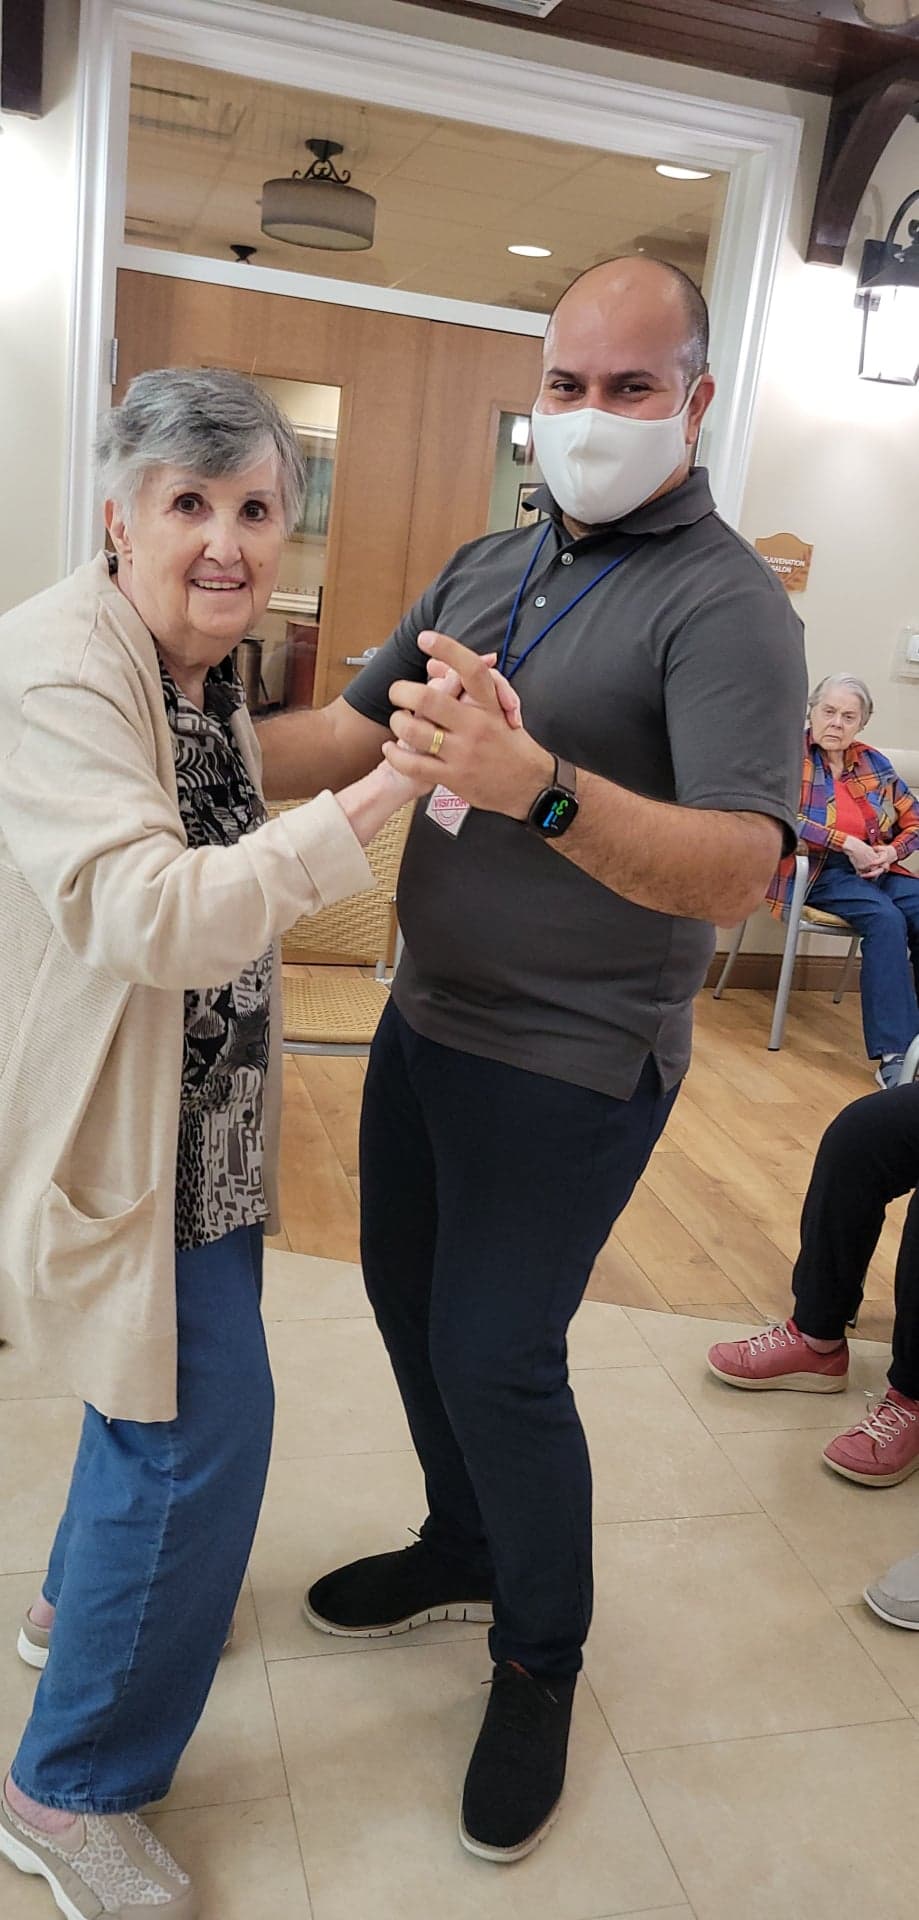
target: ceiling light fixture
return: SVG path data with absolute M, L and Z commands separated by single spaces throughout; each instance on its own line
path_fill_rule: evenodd
M 919 220 L 908 221 L 908 244 L 897 245 L 896 234 L 909 209 L 919 200 L 919 188 L 908 194 L 895 213 L 884 240 L 867 240 L 864 244 L 859 271 L 856 299 L 864 309 L 859 374 L 864 378 L 885 383 L 909 385 L 919 384 Z
M 362 250 L 373 245 L 376 203 L 373 197 L 350 185 L 350 171 L 335 168 L 335 157 L 343 152 L 342 144 L 326 139 L 309 139 L 305 144 L 315 158 L 306 172 L 266 181 L 262 189 L 262 230 L 270 237 L 300 246 L 339 251 Z
M 856 9 L 869 26 L 889 31 L 898 32 L 906 30 L 919 18 L 919 0 L 855 0 Z
M 528 258 L 546 258 L 551 257 L 551 250 L 540 246 L 527 244 L 512 244 L 507 247 L 507 251 L 512 254 Z
M 654 170 L 663 177 L 681 180 L 702 180 L 711 178 L 711 172 L 665 163 L 658 163 Z
M 560 0 L 472 0 L 472 4 L 481 6 L 486 5 L 490 8 L 539 20 L 545 19 L 560 4 Z

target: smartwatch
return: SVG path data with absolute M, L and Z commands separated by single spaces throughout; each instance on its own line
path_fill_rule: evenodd
M 556 756 L 553 783 L 539 794 L 528 815 L 528 825 L 542 837 L 555 838 L 562 836 L 569 828 L 577 816 L 579 804 L 576 794 L 576 768 Z

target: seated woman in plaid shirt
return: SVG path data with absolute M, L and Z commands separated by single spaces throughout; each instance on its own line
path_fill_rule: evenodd
M 861 934 L 861 1001 L 866 1050 L 869 1058 L 878 1061 L 877 1080 L 884 1089 L 896 1086 L 906 1049 L 919 1030 L 919 880 L 900 863 L 919 847 L 919 803 L 885 756 L 855 737 L 874 711 L 870 692 L 861 680 L 845 674 L 824 678 L 810 696 L 799 821 L 800 839 L 811 860 L 807 904 L 839 915 Z M 769 894 L 774 913 L 786 912 L 794 877 L 794 859 L 790 856 L 781 863 Z

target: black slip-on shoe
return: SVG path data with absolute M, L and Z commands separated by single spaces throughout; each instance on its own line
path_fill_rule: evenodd
M 467 1574 L 460 1563 L 441 1558 L 422 1538 L 408 1548 L 355 1561 L 324 1576 L 310 1588 L 304 1599 L 304 1618 L 318 1630 L 332 1635 L 374 1638 L 394 1635 L 428 1623 L 447 1620 L 491 1623 L 492 1617 L 490 1582 Z
M 576 1676 L 539 1680 L 514 1663 L 502 1662 L 494 1668 L 488 1705 L 465 1780 L 459 1827 L 461 1843 L 471 1853 L 494 1862 L 511 1863 L 528 1855 L 548 1832 L 558 1814 L 565 1777 L 568 1740 Z

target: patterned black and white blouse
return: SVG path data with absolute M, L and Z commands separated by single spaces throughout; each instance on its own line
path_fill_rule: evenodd
M 183 1064 L 176 1188 L 176 1245 L 184 1249 L 206 1245 L 238 1227 L 266 1219 L 268 1210 L 263 1191 L 263 1105 L 268 1056 L 272 954 L 270 948 L 223 987 L 186 991 Z M 203 711 L 182 694 L 159 659 L 167 717 L 173 736 L 180 813 L 190 849 L 232 845 L 265 820 L 264 806 L 249 777 L 230 727 L 231 716 L 244 701 L 244 690 L 229 660 L 207 671 Z

